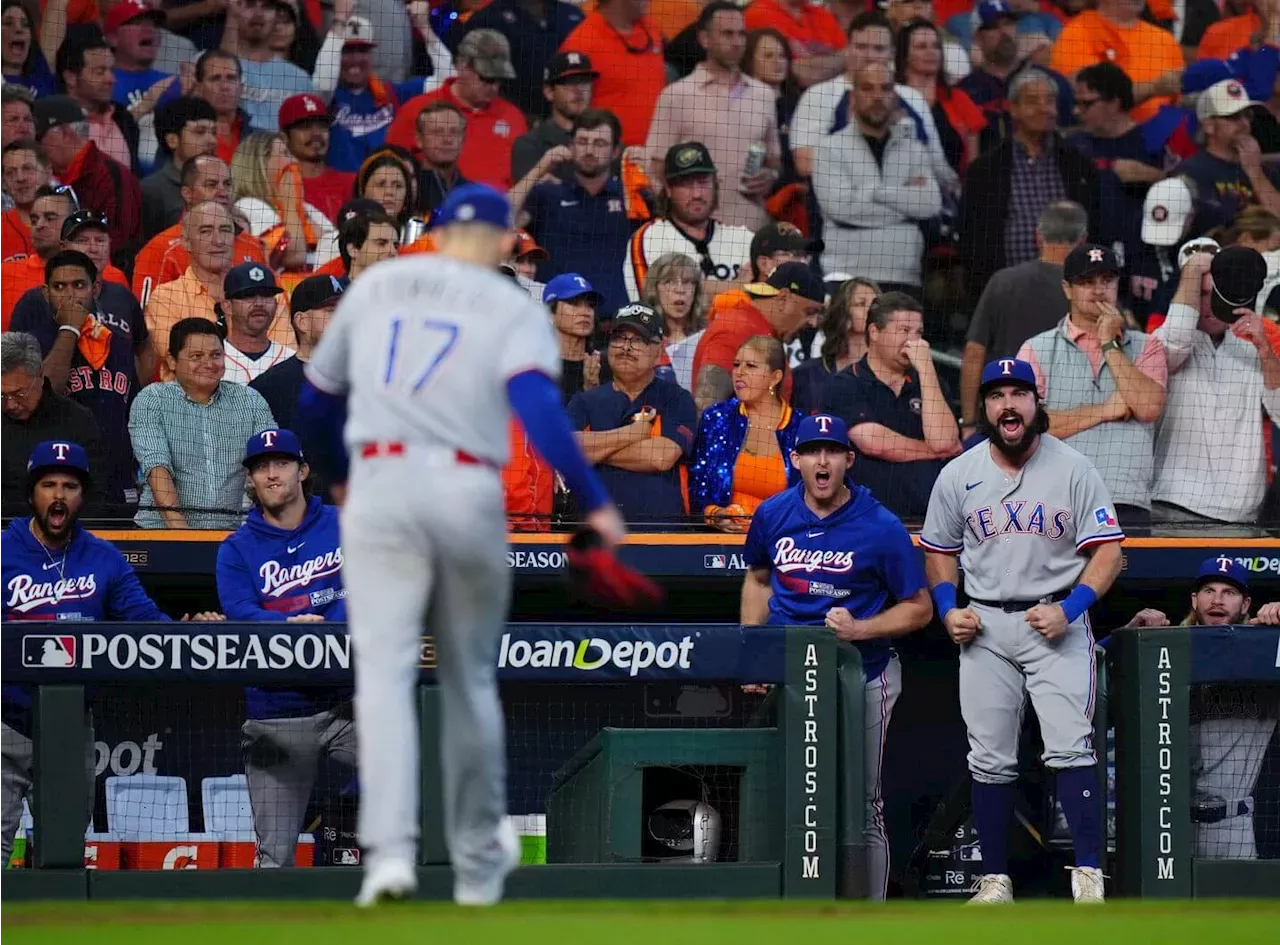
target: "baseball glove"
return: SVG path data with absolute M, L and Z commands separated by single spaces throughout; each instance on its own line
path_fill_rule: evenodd
M 570 539 L 567 555 L 567 568 L 571 592 L 579 599 L 593 606 L 611 609 L 640 610 L 654 610 L 664 602 L 665 594 L 661 587 L 644 575 L 623 563 L 606 547 L 600 534 L 590 528 L 582 528 Z

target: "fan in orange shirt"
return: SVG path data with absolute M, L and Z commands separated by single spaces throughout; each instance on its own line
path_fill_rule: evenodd
M 1269 34 L 1274 39 L 1280 24 L 1280 3 L 1267 0 L 1249 0 L 1233 2 L 1229 0 L 1225 7 L 1227 12 L 1243 11 L 1240 15 L 1228 16 L 1209 26 L 1205 31 L 1197 50 L 1197 59 L 1227 59 L 1239 49 L 1249 47 Z M 1270 22 L 1270 29 L 1264 33 L 1263 12 Z
M 190 257 L 183 244 L 182 225 L 180 221 L 156 235 L 143 247 L 135 261 L 132 286 L 134 294 L 145 309 L 148 299 L 156 287 L 179 278 L 190 264 Z M 206 201 L 214 201 L 231 209 L 232 179 L 228 165 L 216 155 L 202 155 L 186 162 L 182 168 L 180 192 L 185 209 Z M 265 250 L 259 240 L 247 232 L 239 232 L 235 239 L 232 265 L 250 261 L 267 266 Z
M 644 146 L 659 95 L 667 83 L 661 29 L 647 14 L 648 0 L 601 0 L 597 8 L 586 17 L 561 45 L 562 52 L 574 51 L 586 54 L 600 74 L 594 86 L 591 107 L 612 111 L 622 124 L 622 143 L 626 146 Z
M 1087 66 L 1103 62 L 1111 62 L 1123 69 L 1133 82 L 1136 106 L 1130 114 L 1135 121 L 1144 121 L 1154 115 L 1162 106 L 1175 104 L 1180 93 L 1184 58 L 1180 46 L 1172 34 L 1139 18 L 1144 6 L 1144 0 L 1100 0 L 1097 9 L 1083 11 L 1067 23 L 1053 47 L 1051 65 L 1054 70 L 1070 78 Z
M 30 215 L 35 196 L 40 188 L 49 184 L 51 172 L 47 158 L 39 148 L 29 141 L 13 141 L 4 148 L 2 159 L 4 189 L 14 204 L 13 208 L 4 212 L 0 233 L 0 261 L 12 261 L 34 253 L 30 236 Z

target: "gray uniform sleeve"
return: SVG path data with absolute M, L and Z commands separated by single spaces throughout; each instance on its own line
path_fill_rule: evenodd
M 935 481 L 927 509 L 925 522 L 920 537 L 921 544 L 925 550 L 944 554 L 959 555 L 963 549 L 964 527 L 964 516 L 961 497 L 957 486 L 959 478 L 952 472 L 954 465 L 945 468 Z
M 1123 541 L 1125 536 L 1119 524 L 1111 497 L 1100 475 L 1093 464 L 1082 458 L 1072 476 L 1071 487 L 1072 512 L 1076 525 L 1075 545 L 1078 552 L 1095 545 L 1113 541 Z

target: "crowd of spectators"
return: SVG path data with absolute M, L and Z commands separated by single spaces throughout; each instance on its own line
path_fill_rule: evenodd
M 1052 432 L 1094 460 L 1130 529 L 1194 527 L 1251 533 L 1275 518 L 1273 441 L 1280 369 L 1280 0 L 750 0 L 452 0 L 403 4 L 384 0 L 4 0 L 0 116 L 4 209 L 0 232 L 5 516 L 24 511 L 16 464 L 41 439 L 82 442 L 99 471 L 89 515 L 166 528 L 234 528 L 247 509 L 241 460 L 248 436 L 292 424 L 302 368 L 347 284 L 394 255 L 433 252 L 432 215 L 452 188 L 470 180 L 508 189 L 515 214 L 507 274 L 545 304 L 562 353 L 564 401 L 586 452 L 633 525 L 741 530 L 757 504 L 794 480 L 789 447 L 800 417 L 824 409 L 846 420 L 856 458 L 850 475 L 902 518 L 919 520 L 940 467 L 974 441 L 978 377 L 986 360 L 1017 355 L 1034 363 Z M 543 529 L 577 514 L 573 502 L 512 423 L 513 461 L 504 474 L 514 524 Z

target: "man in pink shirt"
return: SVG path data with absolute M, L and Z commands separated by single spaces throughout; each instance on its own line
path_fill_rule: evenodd
M 763 83 L 743 74 L 741 69 L 747 38 L 744 12 L 729 0 L 714 0 L 702 9 L 696 36 L 707 57 L 688 77 L 666 86 L 658 100 L 646 143 L 651 180 L 661 181 L 664 159 L 671 146 L 688 141 L 701 141 L 711 153 L 715 165 L 725 171 L 717 217 L 725 223 L 756 230 L 768 220 L 762 201 L 772 188 L 780 161 L 776 109 L 772 90 Z M 753 146 L 759 149 L 754 165 L 747 167 L 749 151 Z
M 1157 336 L 1126 330 L 1116 304 L 1121 267 L 1112 249 L 1087 243 L 1073 250 L 1065 259 L 1063 288 L 1068 300 L 1069 315 L 1058 326 L 1026 340 L 1016 357 L 1030 363 L 1035 370 L 1039 391 L 1050 420 L 1049 432 L 1092 460 L 1110 491 L 1121 526 L 1129 535 L 1150 526 L 1154 427 L 1165 406 L 1168 373 L 1165 348 Z

